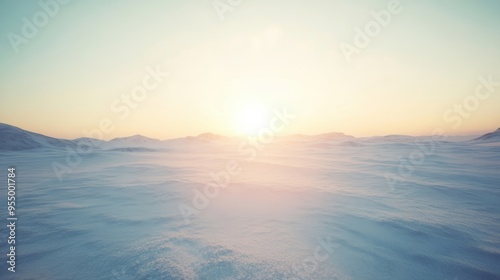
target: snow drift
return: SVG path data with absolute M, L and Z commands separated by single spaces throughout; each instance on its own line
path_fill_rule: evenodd
M 82 156 L 82 161 L 60 180 L 54 174 L 52 162 L 65 162 L 67 155 L 64 145 L 74 145 L 74 141 L 56 139 L 2 125 L 0 139 L 3 146 L 0 152 L 2 170 L 15 165 L 18 175 L 18 252 L 19 268 L 15 275 L 0 269 L 1 279 L 257 279 L 500 279 L 500 184 L 500 146 L 476 145 L 477 141 L 453 142 L 437 142 L 432 152 L 412 165 L 409 156 L 419 149 L 414 137 L 356 138 L 336 134 L 278 139 L 262 148 L 251 161 L 238 152 L 239 140 L 212 135 L 161 141 L 136 137 L 97 143 L 121 142 Z M 229 162 L 238 162 L 239 173 L 228 179 L 223 175 Z M 395 184 L 389 185 L 385 176 L 389 173 L 400 177 Z M 182 204 L 195 210 L 187 214 L 179 210 Z M 7 236 L 6 227 L 0 227 L 0 236 Z M 5 201 L 6 192 L 0 192 L 0 200 Z M 227 183 L 216 191 L 213 185 Z M 405 173 L 397 172 L 406 163 Z

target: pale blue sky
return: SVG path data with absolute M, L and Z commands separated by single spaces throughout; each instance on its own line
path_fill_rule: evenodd
M 247 0 L 226 14 L 224 21 L 220 21 L 211 0 L 195 1 L 73 1 L 61 6 L 59 12 L 15 53 L 7 35 L 11 32 L 21 35 L 22 17 L 30 18 L 41 9 L 37 1 L 2 1 L 0 5 L 0 95 L 0 121 L 57 137 L 76 138 L 82 136 L 82 130 L 97 127 L 101 119 L 110 118 L 117 128 L 105 138 L 139 133 L 158 138 L 171 138 L 210 131 L 228 135 L 237 134 L 239 113 L 250 104 L 257 104 L 268 109 L 287 106 L 299 115 L 287 132 L 312 134 L 333 131 L 340 131 L 358 136 L 389 134 L 430 134 L 434 128 L 441 127 L 451 134 L 480 133 L 500 127 L 500 88 L 455 129 L 452 124 L 443 120 L 443 113 L 474 92 L 480 75 L 492 75 L 495 81 L 500 81 L 500 1 L 400 1 L 403 8 L 368 46 L 348 64 L 339 47 L 342 42 L 352 43 L 356 27 L 363 28 L 372 18 L 370 12 L 385 9 L 389 1 L 297 1 Z M 123 120 L 110 110 L 110 105 L 123 94 L 130 94 L 131 89 L 142 81 L 146 67 L 157 65 L 172 74 Z

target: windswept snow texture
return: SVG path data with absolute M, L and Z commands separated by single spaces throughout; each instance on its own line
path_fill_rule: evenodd
M 396 137 L 359 139 L 329 135 L 316 139 L 300 137 L 278 140 L 255 151 L 247 145 L 241 149 L 239 141 L 198 141 L 188 138 L 162 142 L 163 148 L 118 148 L 81 154 L 81 162 L 69 156 L 66 150 L 1 151 L 2 182 L 6 182 L 6 167 L 16 166 L 18 223 L 16 274 L 8 272 L 6 265 L 6 247 L 2 246 L 1 279 L 73 280 L 78 279 L 374 279 L 500 279 L 500 145 L 485 145 L 473 142 L 432 142 L 428 140 Z M 231 160 L 237 161 L 242 172 L 231 177 L 228 185 L 218 191 L 213 188 L 215 182 L 209 173 L 225 171 Z M 75 165 L 58 180 L 53 169 L 53 162 Z M 2 214 L 5 218 L 6 194 L 5 188 L 0 193 Z M 188 225 L 180 210 L 193 206 Z M 3 225 L 0 230 L 4 245 L 8 234 Z M 209 198 L 199 197 L 208 184 Z M 143 146 L 151 141 L 140 141 Z

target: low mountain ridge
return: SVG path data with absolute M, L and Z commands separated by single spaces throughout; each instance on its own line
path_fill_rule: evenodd
M 121 148 L 163 148 L 172 144 L 178 145 L 191 145 L 216 143 L 234 140 L 233 138 L 211 133 L 204 133 L 197 136 L 191 136 L 163 141 L 137 134 L 132 136 L 115 138 L 109 141 L 83 137 L 72 140 L 60 139 L 28 131 L 8 124 L 0 123 L 0 151 L 17 151 L 37 149 L 62 149 L 69 147 L 74 149 L 83 143 L 91 144 L 95 148 L 107 150 L 113 149 L 129 151 Z M 295 142 L 304 142 L 331 144 L 342 143 L 347 146 L 356 146 L 360 145 L 358 138 L 338 132 L 333 132 L 315 135 L 304 135 L 300 134 L 277 137 L 276 141 Z M 396 135 L 368 137 L 371 141 L 380 142 L 406 142 L 416 137 L 411 136 Z M 475 142 L 500 142 L 500 127 L 497 130 L 483 135 L 469 141 Z
M 137 135 L 126 137 L 116 138 L 109 141 L 85 137 L 78 138 L 73 140 L 59 139 L 28 131 L 8 124 L 0 123 L 0 151 L 17 151 L 39 149 L 43 148 L 50 149 L 61 149 L 68 147 L 75 149 L 80 145 L 87 145 L 91 144 L 94 148 L 99 148 L 103 149 L 129 147 L 141 147 L 161 143 L 161 140 L 146 137 L 141 135 Z
M 147 147 L 156 147 L 162 143 L 160 140 L 152 138 L 147 137 L 142 135 L 137 134 L 131 136 L 115 138 L 106 142 L 101 145 L 101 147 L 108 150 L 123 151 L 132 151 L 126 148 L 134 148 L 134 151 L 139 151 Z

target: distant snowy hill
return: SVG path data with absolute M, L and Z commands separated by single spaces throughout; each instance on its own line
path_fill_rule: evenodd
M 28 150 L 40 148 L 62 148 L 66 146 L 75 146 L 75 143 L 69 140 L 63 140 L 46 136 L 40 134 L 27 131 L 14 126 L 9 125 L 0 123 L 0 151 L 13 151 Z
M 225 137 L 217 134 L 211 133 L 205 133 L 198 135 L 196 138 L 203 140 L 212 141 L 217 141 L 224 140 L 227 138 Z
M 203 133 L 196 136 L 189 136 L 180 138 L 164 140 L 163 142 L 176 145 L 181 145 L 185 144 L 190 145 L 203 144 L 207 144 L 224 143 L 228 141 L 232 140 L 232 138 L 212 133 Z
M 315 135 L 308 135 L 298 134 L 283 136 L 280 139 L 282 140 L 295 142 L 296 141 L 333 141 L 340 140 L 338 141 L 347 140 L 354 140 L 355 138 L 354 136 L 343 134 L 345 133 L 337 132 L 330 132 L 332 133 L 327 133 Z
M 142 135 L 132 135 L 134 136 L 114 138 L 108 142 L 119 143 L 126 143 L 139 144 L 156 143 L 160 142 L 160 140 L 152 138 L 147 137 Z
M 414 140 L 412 139 L 421 138 L 429 138 L 426 136 L 418 136 L 400 135 L 386 135 L 382 136 L 376 136 L 368 137 L 364 138 L 372 142 L 386 143 L 403 142 L 408 142 Z
M 321 134 L 313 136 L 315 138 L 325 140 L 350 140 L 355 139 L 355 137 L 350 135 L 347 135 L 343 133 L 339 132 L 333 132 L 329 133 Z
M 479 137 L 472 140 L 473 141 L 484 141 L 493 142 L 500 141 L 500 129 L 499 127 L 496 131 L 489 133 L 483 135 Z
M 153 145 L 161 143 L 161 141 L 157 139 L 151 138 L 141 135 L 132 135 L 134 136 L 116 138 L 112 139 L 113 140 L 108 141 L 106 146 L 113 147 L 141 147 Z

